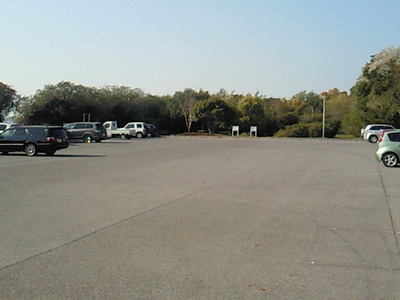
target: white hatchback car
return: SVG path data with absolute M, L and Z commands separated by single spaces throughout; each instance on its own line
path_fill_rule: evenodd
M 361 130 L 361 135 L 365 141 L 366 140 L 367 140 L 372 143 L 376 143 L 377 142 L 381 132 L 384 130 L 395 130 L 395 129 L 392 125 L 386 124 L 369 124 Z

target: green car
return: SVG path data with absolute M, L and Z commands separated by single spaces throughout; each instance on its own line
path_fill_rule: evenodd
M 399 162 L 400 152 L 400 130 L 392 130 L 388 131 L 384 131 L 382 132 L 378 141 L 378 148 L 375 154 L 377 159 L 383 163 L 386 167 L 393 167 L 397 166 Z

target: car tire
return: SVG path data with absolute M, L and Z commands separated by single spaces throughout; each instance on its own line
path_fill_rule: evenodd
M 378 139 L 379 138 L 375 135 L 371 135 L 368 139 L 369 142 L 372 143 L 377 143 Z
M 28 144 L 24 146 L 26 147 L 24 148 L 26 155 L 31 156 L 35 156 L 37 154 L 37 150 L 35 145 L 31 143 Z
M 125 134 L 121 134 L 120 137 L 121 140 L 125 140 L 126 139 L 126 135 Z
M 399 160 L 398 156 L 394 153 L 388 152 L 390 153 L 385 153 L 382 157 L 382 161 L 385 166 L 388 167 L 394 167 L 398 164 Z
M 93 139 L 90 135 L 86 135 L 83 137 L 83 141 L 86 143 L 90 143 L 94 140 Z
M 143 134 L 140 132 L 139 131 L 136 135 L 136 137 L 140 139 L 141 138 L 143 137 Z

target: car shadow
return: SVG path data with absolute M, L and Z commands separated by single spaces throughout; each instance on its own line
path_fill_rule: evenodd
M 44 153 L 39 153 L 33 157 L 46 157 L 50 158 L 55 157 L 55 158 L 60 157 L 104 157 L 107 155 L 95 154 L 59 154 L 57 153 L 53 155 L 47 155 Z M 26 153 L 20 152 L 22 153 L 9 153 L 6 155 L 0 155 L 1 156 L 8 156 L 19 157 L 17 156 L 30 157 L 25 154 Z
M 78 154 L 80 155 L 76 154 L 55 154 L 52 156 L 48 156 L 51 157 L 104 157 L 107 155 L 93 154 Z
M 109 140 L 100 142 L 101 143 L 95 142 L 88 143 L 81 141 L 71 141 L 70 139 L 70 146 L 76 146 L 80 144 L 120 144 L 122 143 L 131 141 L 133 139 L 129 140 L 128 139 L 126 140 L 110 141 Z

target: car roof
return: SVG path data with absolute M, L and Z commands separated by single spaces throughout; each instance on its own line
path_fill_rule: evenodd
M 63 126 L 55 125 L 21 125 L 23 126 L 19 126 L 15 128 L 41 128 L 58 129 L 63 129 Z
M 69 123 L 64 123 L 64 125 L 71 124 L 104 124 L 100 122 L 71 122 Z
M 400 132 L 400 129 L 396 129 L 392 130 L 386 130 L 385 133 L 396 133 Z
M 390 124 L 369 124 L 367 125 L 366 126 L 366 127 L 379 126 L 390 126 L 394 127 Z

